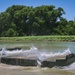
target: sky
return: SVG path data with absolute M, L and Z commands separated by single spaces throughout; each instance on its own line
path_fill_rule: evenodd
M 62 16 L 68 20 L 74 20 L 75 14 L 75 0 L 0 0 L 0 12 L 4 12 L 7 8 L 12 6 L 13 5 L 20 5 L 31 6 L 35 7 L 43 5 L 54 5 L 57 9 L 59 7 L 63 8 L 66 13 L 66 14 Z

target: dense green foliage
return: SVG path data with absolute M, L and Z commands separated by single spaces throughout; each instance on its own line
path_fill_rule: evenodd
M 18 5 L 14 5 L 12 6 L 8 8 L 7 8 L 5 12 L 1 12 L 0 15 L 0 36 L 10 36 L 8 37 L 15 36 L 23 36 L 38 35 L 75 35 L 75 22 L 73 21 L 68 21 L 64 18 L 61 16 L 66 13 L 64 12 L 63 8 L 59 7 L 60 8 L 54 8 L 56 7 L 52 5 L 48 6 L 42 6 L 34 7 L 36 8 L 26 6 Z

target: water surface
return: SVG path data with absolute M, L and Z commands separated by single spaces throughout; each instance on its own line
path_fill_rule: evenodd
M 0 64 L 0 75 L 75 75 L 75 63 L 70 64 L 72 65 L 61 67 L 57 67 L 49 68 L 45 67 L 47 68 L 33 67 L 29 67 L 15 66 L 10 65 Z M 33 45 L 38 48 L 38 50 L 45 52 L 60 52 L 58 51 L 63 52 L 65 50 L 67 50 L 69 48 L 71 52 L 75 53 L 75 42 L 0 42 L 0 48 L 6 47 L 5 48 L 19 47 L 23 48 L 25 50 L 31 49 L 29 48 Z

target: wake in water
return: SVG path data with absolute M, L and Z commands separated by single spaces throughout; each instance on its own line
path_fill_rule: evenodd
M 0 57 L 16 57 L 14 58 L 19 57 L 26 57 L 24 58 L 29 57 L 30 57 L 31 60 L 31 56 L 34 60 L 34 58 L 40 60 L 40 61 L 49 60 L 47 59 L 51 60 L 56 61 L 56 59 L 65 59 L 65 56 L 71 54 L 71 50 L 70 52 L 69 48 L 63 52 L 62 53 L 60 52 L 55 53 L 51 52 L 47 53 L 45 52 L 41 52 L 34 46 L 33 46 L 29 49 L 31 50 L 22 50 L 24 49 L 18 50 L 19 49 L 11 51 L 4 49 L 6 48 L 2 48 L 1 52 L 0 50 Z
M 47 53 L 43 52 L 39 53 L 39 55 L 38 59 L 41 61 L 48 60 L 52 61 L 56 61 L 56 59 L 65 59 L 67 57 L 65 56 L 71 54 L 71 50 L 70 52 L 69 47 L 68 49 L 61 53 L 62 52 L 52 53 L 54 52 Z
M 19 49 L 11 51 L 4 49 L 6 48 L 2 48 L 1 52 L 0 50 L 0 57 L 11 57 L 11 58 L 15 57 L 13 58 L 20 57 L 27 58 L 25 57 L 32 59 L 30 58 L 34 59 L 37 59 L 41 61 L 48 60 L 52 61 L 56 61 L 56 59 L 65 59 L 66 55 L 67 55 L 71 54 L 71 50 L 70 52 L 69 48 L 66 50 L 62 52 L 52 53 L 54 52 L 45 53 L 47 52 L 41 52 L 34 46 L 33 46 L 29 49 L 31 50 L 22 50 L 24 49 L 18 50 Z
M 12 57 L 11 58 L 23 57 L 27 57 L 32 56 L 36 54 L 37 56 L 38 52 L 38 51 L 36 47 L 31 47 L 30 50 L 26 50 L 20 49 L 22 50 L 15 49 L 17 50 L 10 51 L 4 48 L 2 48 L 2 50 L 0 52 L 0 57 L 10 57 L 8 58 Z

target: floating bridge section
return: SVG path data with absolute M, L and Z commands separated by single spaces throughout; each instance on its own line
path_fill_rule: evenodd
M 26 66 L 35 66 L 39 65 L 36 59 L 31 59 L 17 58 L 1 58 L 1 63 L 12 65 Z M 43 61 L 37 60 L 42 64 L 39 66 L 44 67 L 51 67 L 49 68 L 56 66 L 64 66 L 69 65 L 74 62 L 75 62 L 75 54 L 71 54 L 69 55 L 68 56 L 67 54 L 66 59 L 59 59 L 54 62 L 55 61 L 45 61 L 47 60 Z
M 0 62 L 6 64 L 12 65 L 27 66 L 37 66 L 38 65 L 42 67 L 51 67 L 49 68 L 56 66 L 64 66 L 69 65 L 74 62 L 75 62 L 75 54 L 71 53 L 68 49 L 67 51 L 62 53 L 48 54 L 40 54 L 37 49 L 37 48 L 34 47 L 29 50 L 23 51 L 25 50 L 18 50 L 10 51 L 3 49 L 1 49 L 0 54 Z
M 8 65 L 13 65 L 26 66 L 37 66 L 37 62 L 38 61 L 29 59 L 17 58 L 1 58 L 1 63 L 10 64 Z

